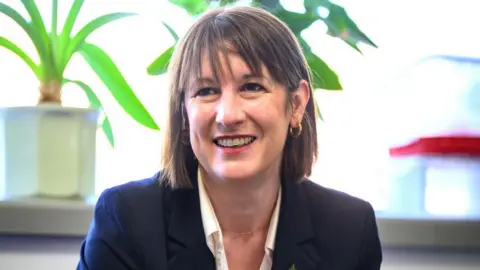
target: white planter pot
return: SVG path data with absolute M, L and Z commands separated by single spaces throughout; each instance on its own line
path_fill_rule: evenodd
M 53 104 L 38 105 L 40 106 L 0 108 L 0 181 L 3 177 L 4 192 L 6 196 L 27 196 L 68 197 L 87 197 L 94 195 L 95 179 L 96 135 L 100 111 L 93 109 L 64 107 Z

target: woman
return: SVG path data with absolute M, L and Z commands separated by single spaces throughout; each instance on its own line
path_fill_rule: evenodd
M 312 270 L 316 269 L 369 270 L 380 269 L 382 254 L 373 209 L 368 202 L 322 187 L 305 178 L 310 173 L 317 154 L 317 141 L 315 113 L 308 67 L 297 41 L 286 25 L 265 11 L 250 7 L 212 10 L 201 17 L 191 28 L 176 49 L 170 67 L 170 93 L 168 121 L 163 161 L 164 169 L 152 178 L 128 183 L 104 191 L 97 203 L 93 222 L 82 248 L 78 269 L 113 269 L 181 270 L 200 269 L 212 270 L 289 269 Z

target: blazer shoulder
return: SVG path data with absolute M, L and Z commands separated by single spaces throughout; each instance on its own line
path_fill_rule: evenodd
M 161 171 L 150 177 L 142 179 L 134 180 L 105 189 L 100 196 L 100 198 L 105 198 L 107 199 L 113 196 L 110 194 L 115 194 L 125 201 L 130 202 L 138 201 L 151 200 L 153 196 L 157 198 L 165 196 L 165 193 L 169 193 L 171 190 L 171 188 L 165 184 L 160 182 L 159 179 L 163 171 Z
M 143 264 L 144 255 L 142 251 L 146 243 L 150 243 L 151 233 L 161 233 L 163 224 L 165 195 L 167 197 L 169 188 L 161 184 L 158 180 L 159 173 L 149 178 L 129 182 L 109 188 L 103 191 L 96 203 L 94 214 L 87 236 L 82 245 L 79 263 L 77 269 L 144 269 Z
M 349 265 L 355 266 L 356 270 L 379 270 L 382 260 L 382 255 L 381 244 L 376 223 L 375 211 L 370 203 L 362 199 L 334 189 L 324 187 L 307 179 L 301 185 L 301 193 L 305 195 L 307 205 L 305 207 L 310 214 L 311 219 L 318 242 L 318 247 L 327 258 L 331 259 L 340 254 L 345 257 L 341 259 L 349 261 Z
M 162 172 L 160 171 L 154 175 L 144 179 L 134 180 L 105 189 L 98 198 L 96 208 L 103 207 L 107 208 L 110 215 L 115 216 L 130 215 L 134 214 L 136 221 L 138 219 L 142 221 L 147 219 L 156 213 L 164 213 L 163 209 L 164 209 L 170 205 L 172 189 L 164 183 L 159 182 L 159 178 Z

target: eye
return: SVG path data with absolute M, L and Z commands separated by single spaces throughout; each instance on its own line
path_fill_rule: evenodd
M 254 91 L 252 92 L 264 91 L 265 89 L 264 87 L 259 84 L 255 83 L 245 83 L 241 88 L 242 91 Z
M 195 96 L 199 96 L 201 97 L 206 96 L 218 94 L 216 93 L 219 92 L 214 89 L 209 87 L 206 88 L 203 88 L 197 91 L 197 94 L 196 92 Z

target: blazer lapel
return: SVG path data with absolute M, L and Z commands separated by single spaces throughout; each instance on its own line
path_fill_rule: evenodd
M 198 191 L 196 187 L 196 175 L 192 175 L 190 179 L 194 182 L 194 188 L 174 190 L 172 194 L 173 198 L 172 201 L 170 218 L 168 224 L 168 236 L 167 243 L 168 255 L 167 270 L 187 270 L 196 269 L 215 270 L 215 263 L 213 255 L 206 244 L 200 209 Z
M 301 184 L 283 180 L 282 183 L 282 198 L 279 221 L 276 238 L 273 260 L 273 270 L 288 270 L 291 266 L 295 265 L 295 269 L 302 270 L 317 270 L 324 269 L 321 265 L 321 259 L 313 243 L 314 235 L 311 220 L 309 213 L 309 206 L 305 197 L 300 191 Z
M 321 259 L 313 243 L 314 235 L 307 200 L 300 191 L 300 184 L 289 181 L 282 181 L 282 198 L 274 252 L 272 270 L 288 270 L 293 264 L 297 270 L 325 270 L 321 263 Z M 168 226 L 167 252 L 168 256 L 167 270 L 188 270 L 192 269 L 215 270 L 215 260 L 206 243 L 200 209 L 199 197 L 197 187 L 196 174 L 192 174 L 191 178 L 195 188 L 173 190 L 171 210 Z

